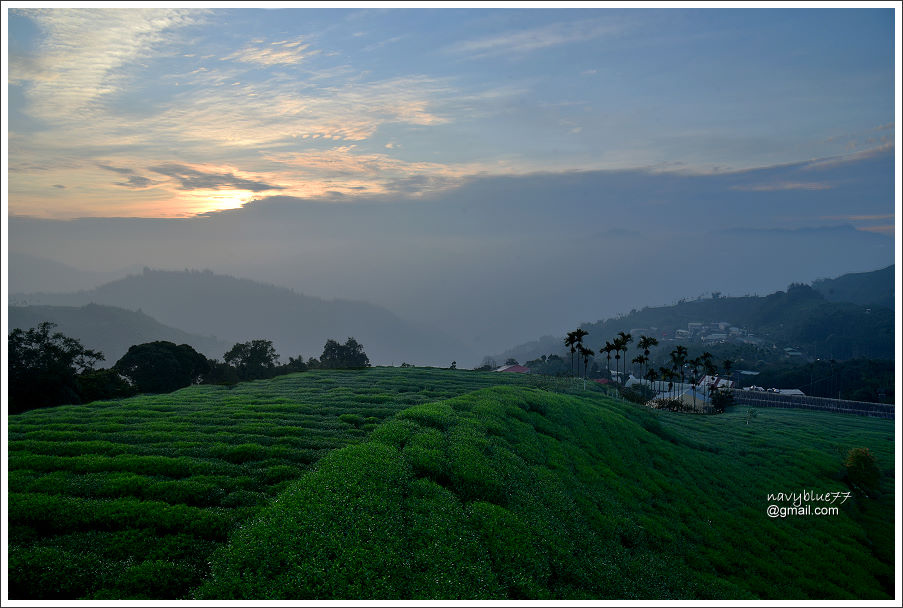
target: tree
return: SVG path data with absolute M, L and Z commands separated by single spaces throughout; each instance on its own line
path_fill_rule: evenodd
M 611 358 L 611 354 L 615 349 L 615 345 L 610 342 L 611 341 L 606 341 L 605 345 L 600 350 L 600 352 L 604 352 L 606 354 L 608 371 L 609 378 L 612 378 L 610 366 Z
M 209 370 L 207 359 L 187 344 L 177 345 L 166 340 L 131 346 L 125 355 L 114 365 L 114 369 L 131 383 L 138 393 L 167 393 L 197 383 Z
M 586 379 L 586 375 L 588 364 L 589 358 L 595 354 L 593 350 L 586 348 L 581 344 L 578 344 L 577 347 L 579 353 L 584 362 L 584 380 Z
M 649 357 L 651 350 L 651 348 L 658 345 L 658 341 L 656 338 L 643 335 L 641 335 L 637 344 L 643 351 L 644 359 L 644 376 L 645 378 L 645 373 L 648 369 Z
M 56 323 L 44 322 L 27 331 L 17 328 L 8 335 L 8 383 L 9 413 L 18 413 L 26 410 L 70 403 L 81 403 L 82 399 L 79 393 L 78 375 L 93 368 L 97 361 L 104 359 L 103 354 L 86 348 L 77 340 L 58 332 L 50 334 Z
M 680 383 L 684 384 L 684 365 L 687 359 L 688 352 L 686 346 L 678 345 L 671 353 L 672 365 L 675 371 L 676 376 L 679 372 Z
M 731 377 L 731 370 L 733 366 L 733 362 L 730 360 L 724 360 L 722 365 L 724 370 L 727 377 L 729 380 Z
M 717 370 L 712 360 L 713 356 L 709 351 L 704 351 L 701 356 L 702 363 L 706 376 L 714 376 Z M 703 387 L 705 396 L 705 392 L 708 388 L 708 383 L 705 383 Z
M 280 366 L 278 372 L 281 374 L 287 374 L 297 372 L 302 372 L 308 370 L 309 364 L 304 362 L 304 357 L 300 355 L 296 358 L 290 356 L 288 362 Z
M 449 369 L 455 370 L 456 368 L 457 370 L 456 365 L 457 365 L 455 360 L 453 360 L 451 364 Z
M 78 392 L 83 402 L 88 403 L 93 401 L 125 398 L 136 394 L 136 389 L 114 369 L 86 370 L 78 376 Z
M 335 339 L 329 339 L 324 346 L 323 352 L 320 358 L 320 366 L 327 369 L 346 368 L 355 368 L 370 367 L 369 359 L 363 349 L 363 346 L 352 337 L 349 337 L 344 345 L 340 344 Z
M 237 343 L 224 356 L 225 363 L 235 368 L 240 380 L 250 380 L 273 377 L 279 358 L 270 340 L 257 339 L 248 342 Z
M 880 487 L 881 472 L 878 466 L 876 457 L 866 448 L 854 448 L 849 451 L 844 462 L 846 470 L 846 480 L 854 490 L 865 495 L 874 495 Z
M 575 337 L 575 343 L 581 350 L 583 347 L 583 341 L 584 337 L 588 335 L 587 331 L 581 328 L 578 328 L 573 332 Z M 579 374 L 579 360 L 578 358 L 577 371 L 578 376 Z
M 208 371 L 203 378 L 203 383 L 207 384 L 222 385 L 230 386 L 236 384 L 241 380 L 236 369 L 227 363 L 214 359 L 208 359 Z
M 571 360 L 570 369 L 573 370 L 574 366 L 574 355 L 576 351 L 576 347 L 575 346 L 577 341 L 575 332 L 572 331 L 567 333 L 566 337 L 564 340 L 564 345 L 569 348 L 571 355 Z
M 627 361 L 626 356 L 628 349 L 628 344 L 632 342 L 632 338 L 631 334 L 622 331 L 618 333 L 618 339 L 620 342 L 620 348 L 623 352 L 625 356 L 624 361 L 624 373 L 626 376 L 627 368 Z M 624 379 L 624 383 L 626 384 L 626 379 Z
M 514 358 L 509 358 L 505 360 L 505 365 L 519 365 L 519 362 Z
M 645 369 L 645 366 L 649 359 L 647 355 L 637 355 L 631 362 L 635 365 L 640 365 L 641 369 Z M 645 374 L 642 374 L 641 377 L 645 377 Z
M 693 382 L 694 386 L 697 382 L 697 379 L 699 368 L 702 364 L 702 360 L 701 357 L 697 357 L 689 361 L 693 368 L 694 373 L 693 378 Z M 695 410 L 696 404 L 696 390 L 694 387 L 693 394 L 693 404 Z
M 644 376 L 649 382 L 653 392 L 653 397 L 657 391 L 655 391 L 655 383 L 659 376 L 657 371 L 653 368 L 648 368 Z

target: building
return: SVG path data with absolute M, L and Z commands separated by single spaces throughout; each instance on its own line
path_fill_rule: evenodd
M 522 373 L 530 373 L 531 370 L 529 368 L 519 365 L 505 365 L 493 371 L 499 372 Z
M 701 388 L 705 387 L 706 390 L 715 389 L 729 389 L 734 388 L 734 381 L 726 378 L 722 378 L 718 376 L 712 376 L 706 375 L 697 383 L 697 387 Z

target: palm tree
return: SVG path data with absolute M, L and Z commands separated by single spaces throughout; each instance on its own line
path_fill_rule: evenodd
M 588 348 L 584 348 L 581 343 L 578 347 L 583 358 L 584 362 L 584 381 L 586 378 L 588 363 L 589 358 L 595 354 L 594 351 Z
M 648 357 L 644 355 L 637 355 L 631 362 L 636 365 L 640 365 L 642 369 L 648 361 Z M 640 376 L 643 377 L 645 376 Z
M 613 351 L 615 352 L 616 368 L 616 374 L 618 377 L 619 384 L 621 379 L 620 372 L 620 367 L 619 362 L 621 358 L 620 353 L 623 347 L 622 340 L 619 336 L 613 340 Z
M 701 356 L 702 363 L 706 376 L 715 376 L 716 368 L 712 361 L 713 356 L 710 352 L 706 351 Z M 706 392 L 709 387 L 709 383 L 705 383 L 703 387 L 704 391 L 704 395 L 706 395 Z
M 600 353 L 603 352 L 606 354 L 607 362 L 607 367 L 610 379 L 612 377 L 611 374 L 610 364 L 611 358 L 611 353 L 614 349 L 614 345 L 610 342 L 606 341 L 604 346 L 600 348 Z
M 648 380 L 654 396 L 657 392 L 655 388 L 655 382 L 659 376 L 654 368 L 649 368 L 651 369 L 647 369 L 644 375 L 645 379 Z
M 679 344 L 671 353 L 672 365 L 675 371 L 675 377 L 677 377 L 676 373 L 679 369 L 681 385 L 683 384 L 684 374 L 683 366 L 686 361 L 687 355 L 687 348 Z
M 696 406 L 696 387 L 697 379 L 699 368 L 702 363 L 701 357 L 697 357 L 689 361 L 693 368 L 693 382 L 694 386 L 693 391 L 693 397 L 694 411 Z
M 663 382 L 666 380 L 668 381 L 668 397 L 672 399 L 672 395 L 674 372 L 670 369 L 665 367 L 661 367 L 659 371 L 661 377 Z
M 575 344 L 579 347 L 583 347 L 583 338 L 588 335 L 588 331 L 581 329 L 583 328 L 578 328 L 573 332 L 575 337 Z M 577 372 L 579 376 L 579 359 L 578 357 Z
M 725 373 L 729 380 L 731 376 L 731 371 L 733 364 L 734 363 L 730 360 L 725 360 L 724 359 L 723 364 L 722 363 Z
M 568 332 L 566 337 L 564 341 L 565 346 L 569 348 L 571 355 L 571 370 L 574 366 L 574 354 L 576 351 L 575 347 L 576 341 L 576 336 L 574 331 Z
M 643 349 L 643 353 L 645 357 L 644 374 L 648 371 L 648 367 L 650 351 L 651 348 L 658 345 L 658 341 L 656 338 L 643 335 L 641 335 L 637 344 L 639 348 Z
M 628 348 L 628 343 L 632 342 L 632 338 L 631 334 L 622 331 L 618 333 L 618 337 L 621 342 L 621 349 L 625 355 L 624 373 L 626 374 L 626 367 L 627 361 L 626 356 Z

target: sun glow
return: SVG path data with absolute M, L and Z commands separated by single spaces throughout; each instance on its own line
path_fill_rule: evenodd
M 233 190 L 195 190 L 181 194 L 179 208 L 187 214 L 192 215 L 239 208 L 254 199 L 255 193 L 248 190 Z

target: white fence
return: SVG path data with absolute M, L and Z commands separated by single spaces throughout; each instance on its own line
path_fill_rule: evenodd
M 891 404 L 854 401 L 806 396 L 785 395 L 756 391 L 732 390 L 736 405 L 756 407 L 772 407 L 806 409 L 836 412 L 888 419 L 895 419 L 895 405 Z

